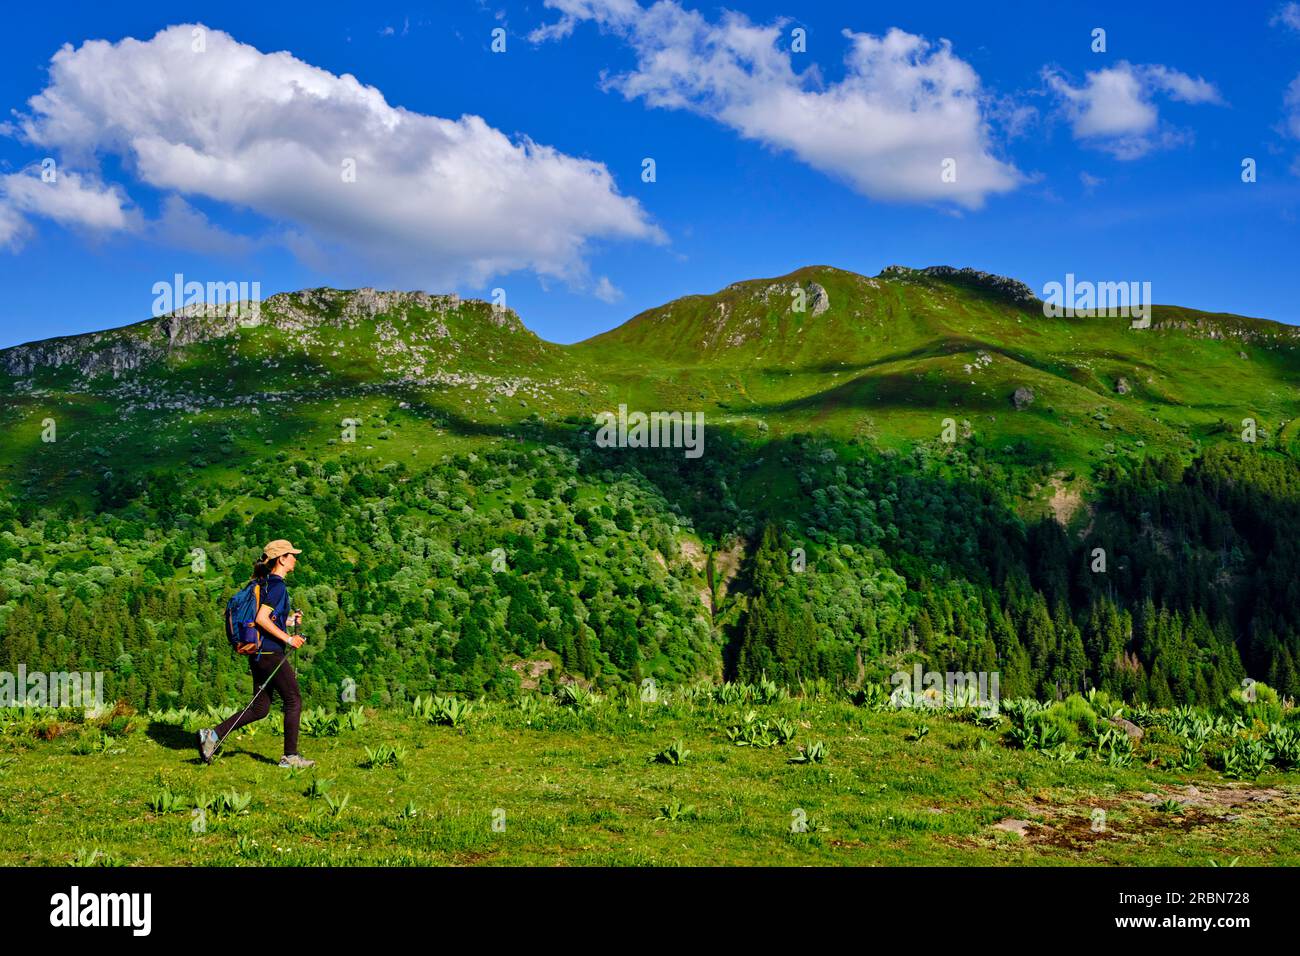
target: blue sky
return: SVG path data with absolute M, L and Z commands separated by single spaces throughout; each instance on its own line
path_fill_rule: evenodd
M 11 111 L 0 144 L 0 346 L 147 319 L 159 280 L 259 281 L 263 295 L 317 285 L 421 288 L 487 297 L 498 287 L 530 328 L 551 341 L 575 342 L 672 298 L 821 263 L 873 275 L 888 264 L 969 266 L 1019 277 L 1038 290 L 1071 272 L 1081 279 L 1151 281 L 1154 301 L 1300 322 L 1294 287 L 1300 223 L 1300 5 L 1183 3 L 1176 17 L 1132 4 L 1091 4 L 1085 13 L 1040 3 L 1005 3 L 996 18 L 968 3 L 748 3 L 727 8 L 681 1 L 553 0 L 523 4 L 452 0 L 425 8 L 378 4 L 327 5 L 133 3 L 128 11 L 90 3 L 13 7 L 0 38 L 0 95 Z M 1257 161 L 1257 182 L 1241 182 L 1245 157 Z M 41 180 L 41 162 L 54 160 L 55 182 Z M 642 181 L 644 159 L 655 160 L 655 182 Z M 505 52 L 492 52 L 493 30 L 504 30 Z M 1094 28 L 1105 29 L 1105 52 L 1094 52 Z M 953 181 L 942 178 L 944 159 L 955 159 Z

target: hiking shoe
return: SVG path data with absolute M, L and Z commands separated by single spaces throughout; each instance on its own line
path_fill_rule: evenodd
M 213 756 L 219 744 L 219 739 L 213 729 L 199 729 L 198 734 L 198 749 L 201 760 L 206 764 L 212 763 Z
M 284 755 L 280 761 L 278 766 L 282 768 L 308 768 L 315 765 L 315 761 L 304 758 L 300 754 Z

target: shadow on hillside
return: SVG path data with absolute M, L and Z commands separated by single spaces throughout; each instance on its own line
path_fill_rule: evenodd
M 783 366 L 761 366 L 757 371 L 774 376 L 788 378 L 803 374 L 860 373 L 902 362 L 938 358 L 966 353 L 982 352 L 999 355 L 1020 365 L 1075 384 L 1081 384 L 1072 377 L 1073 369 L 1065 365 L 1042 360 L 1029 353 L 998 345 L 979 339 L 956 336 L 947 338 L 911 349 L 896 352 L 865 362 L 844 362 L 826 361 L 794 368 Z M 806 401 L 816 401 L 816 395 L 806 397 Z M 1129 356 L 1114 356 L 1127 361 Z
M 779 414 L 796 412 L 823 412 L 827 414 L 842 408 L 879 412 L 892 410 L 896 406 L 905 406 L 908 410 L 966 414 L 1013 412 L 1010 393 L 1002 394 L 1004 389 L 988 394 L 973 391 L 973 387 L 945 389 L 937 387 L 922 374 L 894 372 L 886 374 L 864 374 L 825 390 L 783 402 L 761 403 L 746 406 L 744 411 L 759 414 Z
M 767 522 L 790 523 L 801 535 L 806 533 L 812 501 L 798 482 L 800 472 L 821 474 L 826 486 L 842 481 L 825 470 L 848 464 L 843 456 L 826 458 L 827 445 L 800 433 L 757 442 L 731 426 L 707 424 L 703 455 L 695 459 L 686 458 L 681 448 L 597 448 L 594 443 L 596 427 L 590 421 L 570 418 L 553 422 L 539 421 L 502 425 L 474 422 L 439 411 L 439 425 L 459 435 L 556 445 L 578 455 L 579 473 L 590 476 L 609 470 L 654 491 L 687 519 L 709 547 L 717 547 L 735 535 L 753 539 Z M 936 525 L 926 548 L 936 561 L 942 559 L 971 578 L 999 585 L 1006 572 L 1001 560 L 986 560 L 982 554 L 1005 554 L 1007 545 L 1024 546 L 1024 522 L 988 484 L 925 470 L 892 453 L 880 453 L 864 443 L 837 441 L 832 444 L 855 447 L 854 456 L 866 456 L 863 464 L 878 467 L 886 465 L 907 482 L 907 500 L 899 500 L 895 507 L 934 507 L 933 503 L 959 500 L 958 488 L 968 499 L 979 500 L 986 511 L 978 534 L 989 544 L 979 555 L 950 554 L 942 522 Z M 775 481 L 768 476 L 772 461 L 790 476 L 790 494 L 767 495 Z M 903 554 L 903 544 L 893 538 L 876 545 L 889 555 L 900 555 L 902 567 L 916 562 Z M 732 492 L 745 486 L 761 466 L 764 477 L 749 498 L 735 499 Z M 741 581 L 749 580 L 748 560 L 741 570 Z
M 786 366 L 760 366 L 755 369 L 765 374 L 787 377 L 803 374 L 830 374 L 848 372 L 852 373 L 861 372 L 899 362 L 923 358 L 931 358 L 981 349 L 988 351 L 992 350 L 988 344 L 974 340 L 947 340 L 904 351 L 896 352 L 870 361 L 860 362 L 826 361 L 794 367 Z

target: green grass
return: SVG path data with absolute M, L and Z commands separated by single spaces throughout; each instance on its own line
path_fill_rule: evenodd
M 61 865 L 96 854 L 126 865 L 715 865 L 1228 865 L 1279 865 L 1300 863 L 1300 779 L 1271 770 L 1254 782 L 1232 781 L 1204 766 L 1192 774 L 1163 768 L 1177 750 L 1170 742 L 1141 744 L 1131 766 L 1113 769 L 1092 756 L 1065 763 L 1008 745 L 1004 733 L 933 713 L 874 711 L 841 701 L 794 698 L 771 704 L 722 705 L 705 698 L 652 704 L 609 699 L 583 710 L 543 700 L 529 713 L 514 703 L 479 702 L 460 730 L 388 710 L 334 737 L 304 738 L 300 749 L 319 763 L 311 771 L 287 772 L 275 766 L 283 741 L 264 723 L 254 735 L 231 740 L 211 768 L 198 764 L 188 730 L 144 718 L 101 752 L 76 754 L 76 731 L 46 742 L 11 728 L 0 741 L 0 862 L 9 865 Z M 794 723 L 794 741 L 770 747 L 735 747 L 724 732 L 749 710 Z M 192 797 L 252 794 L 248 813 L 208 809 L 204 827 L 195 832 Z M 799 746 L 824 740 L 827 754 L 820 763 L 791 763 Z M 691 753 L 681 765 L 654 761 L 654 756 L 677 740 Z M 406 751 L 400 762 L 367 767 L 380 744 Z M 1202 803 L 1169 813 L 1167 800 L 1182 798 L 1196 785 Z M 150 803 L 166 789 L 183 807 L 158 813 Z M 995 827 L 1006 818 L 1030 821 L 1023 837 Z M 1094 828 L 1094 810 L 1105 810 L 1104 828 Z

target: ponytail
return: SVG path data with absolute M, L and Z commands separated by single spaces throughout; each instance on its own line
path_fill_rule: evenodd
M 266 578 L 275 568 L 278 562 L 278 558 L 268 559 L 264 551 L 260 558 L 254 562 L 252 575 L 254 579 Z

